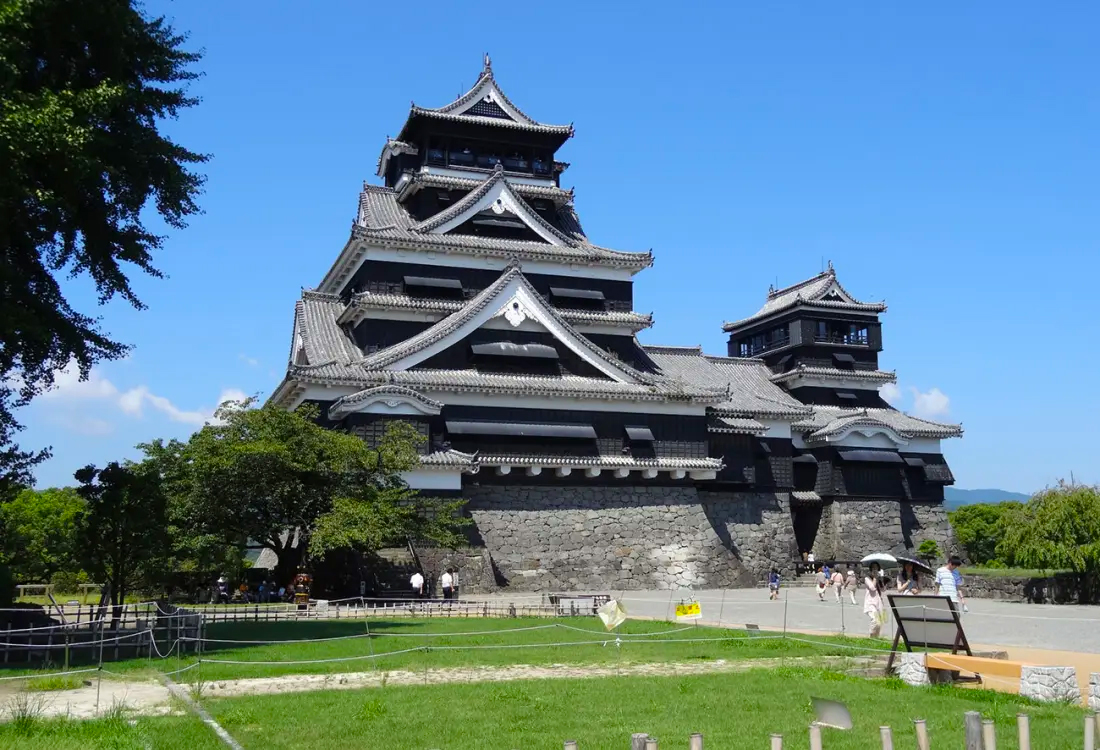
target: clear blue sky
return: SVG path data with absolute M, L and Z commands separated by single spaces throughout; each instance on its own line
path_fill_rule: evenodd
M 91 384 L 65 386 L 25 410 L 24 445 L 54 445 L 55 458 L 39 470 L 39 486 L 68 482 L 78 466 L 134 455 L 134 443 L 157 436 L 186 436 L 224 393 L 269 394 L 286 366 L 294 302 L 301 287 L 315 286 L 347 239 L 361 181 L 370 180 L 384 137 L 398 133 L 411 101 L 437 107 L 470 87 L 489 51 L 498 80 L 514 102 L 538 119 L 577 125 L 559 157 L 573 163 L 562 182 L 576 187 L 578 212 L 594 242 L 626 250 L 654 249 L 657 265 L 636 277 L 636 309 L 657 315 L 645 342 L 693 344 L 724 354 L 721 323 L 756 311 L 770 283 L 793 284 L 833 260 L 843 284 L 858 297 L 885 301 L 883 366 L 899 372 L 900 405 L 965 423 L 965 438 L 944 443 L 960 486 L 1032 490 L 1067 475 L 1100 482 L 1096 459 L 1100 405 L 1100 328 L 1095 315 L 1100 263 L 1100 99 L 1097 92 L 1099 7 L 1096 3 L 989 2 L 902 8 L 896 4 L 659 3 L 425 3 L 381 6 L 362 2 L 148 2 L 150 12 L 167 14 L 206 55 L 193 91 L 203 102 L 167 127 L 185 146 L 212 154 L 202 216 L 171 236 L 157 262 L 169 278 L 135 283 L 149 310 L 138 313 L 117 302 L 101 309 L 105 330 L 135 347 L 129 360 L 97 367 Z M 72 284 L 73 300 L 86 311 L 95 305 L 85 284 Z

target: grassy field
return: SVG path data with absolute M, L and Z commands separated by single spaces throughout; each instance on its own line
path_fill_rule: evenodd
M 417 669 L 516 664 L 626 664 L 684 660 L 859 655 L 869 648 L 888 648 L 888 642 L 846 638 L 798 636 L 807 642 L 776 638 L 777 634 L 721 629 L 653 621 L 629 620 L 619 628 L 619 645 L 596 618 L 434 618 L 401 620 L 220 623 L 207 628 L 207 638 L 229 641 L 274 641 L 270 643 L 206 643 L 201 670 L 203 680 L 299 674 L 316 674 L 395 669 Z M 111 673 L 132 678 L 180 669 L 196 662 L 194 655 L 162 659 L 138 659 L 104 664 Z M 292 642 L 301 639 L 332 639 L 318 642 Z
M 100 750 L 145 750 L 151 747 L 160 750 L 224 750 L 225 746 L 201 721 L 191 716 L 176 716 L 131 720 L 121 711 L 115 711 L 107 718 L 91 721 L 63 720 L 26 720 L 0 724 L 0 749 L 7 750 Z
M 955 688 L 911 688 L 895 680 L 866 680 L 818 669 L 779 667 L 745 672 L 681 677 L 634 677 L 390 687 L 380 689 L 289 694 L 204 701 L 215 717 L 244 747 L 270 750 L 315 749 L 421 748 L 499 750 L 557 750 L 565 739 L 577 739 L 581 750 L 620 750 L 627 746 L 631 732 L 646 732 L 660 739 L 662 748 L 685 748 L 690 732 L 703 732 L 708 749 L 768 748 L 768 736 L 775 731 L 786 735 L 788 747 L 805 747 L 811 696 L 846 701 L 856 726 L 851 732 L 824 729 L 824 747 L 831 750 L 879 748 L 879 725 L 893 726 L 896 747 L 914 747 L 911 719 L 926 718 L 934 748 L 962 747 L 964 710 L 977 710 L 997 723 L 999 748 L 1015 748 L 1015 715 L 1021 711 L 1031 715 L 1033 745 L 1048 750 L 1078 750 L 1082 740 L 1082 711 L 1069 706 L 1033 704 L 1010 695 Z M 213 749 L 213 733 L 182 717 L 140 719 L 135 727 L 113 724 L 119 741 L 109 740 L 108 722 L 32 724 L 21 729 L 0 725 L 0 748 L 137 748 L 140 737 L 156 748 Z

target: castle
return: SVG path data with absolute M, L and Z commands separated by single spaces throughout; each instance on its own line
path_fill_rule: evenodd
M 572 126 L 540 123 L 520 110 L 501 90 L 487 59 L 471 90 L 439 109 L 413 105 L 397 138 L 386 140 L 376 166 L 383 185 L 364 185 L 350 238 L 315 290 L 304 291 L 296 306 L 288 372 L 270 400 L 287 409 L 308 401 L 319 405 L 325 424 L 377 441 L 391 419 L 409 422 L 425 437 L 420 466 L 405 478 L 426 495 L 463 497 L 475 524 L 474 545 L 499 584 L 518 589 L 713 587 L 756 584 L 772 565 L 788 570 L 801 553 L 813 551 L 818 559 L 854 559 L 870 551 L 906 551 L 931 538 L 944 550 L 954 545 L 943 505 L 943 487 L 955 481 L 939 447 L 942 439 L 961 436 L 961 427 L 917 418 L 892 408 L 878 393 L 896 375 L 878 369 L 883 304 L 861 301 L 842 286 L 833 268 L 792 286 L 768 291 L 764 305 L 752 315 L 722 326 L 729 335 L 727 356 L 709 356 L 697 348 L 642 345 L 635 334 L 653 325 L 652 316 L 633 311 L 632 277 L 652 265 L 652 253 L 616 250 L 593 243 L 582 228 L 556 152 L 573 134 Z

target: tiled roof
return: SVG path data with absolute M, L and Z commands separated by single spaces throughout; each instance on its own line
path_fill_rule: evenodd
M 637 458 L 626 455 L 604 455 L 580 456 L 510 454 L 506 455 L 490 455 L 478 454 L 478 462 L 484 466 L 500 465 L 521 466 L 567 466 L 581 468 L 654 468 L 664 470 L 708 470 L 719 471 L 725 466 L 721 458 L 677 458 L 673 457 L 655 458 Z
M 863 312 L 883 312 L 887 309 L 885 303 L 864 303 L 856 300 L 837 282 L 835 271 L 831 265 L 825 272 L 806 280 L 782 289 L 770 289 L 764 306 L 753 315 L 738 321 L 724 323 L 723 330 L 729 332 L 753 322 L 802 304 L 811 304 L 817 307 L 824 307 Z M 838 290 L 840 295 L 846 299 L 841 301 L 824 299 L 832 288 Z
M 551 125 L 537 122 L 513 104 L 496 83 L 488 56 L 486 56 L 485 65 L 471 89 L 450 103 L 438 108 L 423 108 L 413 104 L 411 108 L 410 119 L 415 115 L 462 122 L 474 122 L 480 124 L 538 132 L 572 135 L 573 131 L 572 125 Z M 481 116 L 468 113 L 472 104 L 483 99 L 487 95 L 493 97 L 505 112 L 509 114 L 508 118 Z
M 467 473 L 476 473 L 478 469 L 478 460 L 476 455 L 465 453 L 451 449 L 432 452 L 420 457 L 420 467 L 426 469 L 444 470 L 457 468 L 463 470 Z
M 657 402 L 676 400 L 710 404 L 721 397 L 710 392 L 686 387 L 680 389 L 664 384 L 657 386 L 629 384 L 606 379 L 570 376 L 509 375 L 466 370 L 417 369 L 400 371 L 382 370 L 366 370 L 360 366 L 331 362 L 320 366 L 292 366 L 288 373 L 288 380 L 359 387 L 375 384 L 393 383 L 427 391 L 468 392 L 528 396 L 538 396 Z
M 726 388 L 728 395 L 724 402 L 713 404 L 710 408 L 715 412 L 727 416 L 779 418 L 794 418 L 807 415 L 811 411 L 770 380 L 771 372 L 760 360 L 728 358 L 704 355 L 700 348 L 644 346 L 644 349 L 666 377 L 679 379 L 698 388 Z
M 421 187 L 431 187 L 452 190 L 473 190 L 484 184 L 481 180 L 422 172 L 407 171 L 405 182 L 397 187 L 397 199 L 403 202 L 407 194 Z M 573 191 L 550 185 L 534 185 L 516 181 L 508 181 L 514 192 L 526 199 L 541 198 L 550 200 L 559 205 L 573 201 Z
M 387 138 L 386 144 L 383 147 L 378 158 L 376 168 L 376 173 L 380 176 L 384 176 L 388 160 L 398 154 L 418 154 L 418 148 L 413 144 L 402 141 Z
M 362 354 L 336 322 L 345 306 L 339 296 L 304 290 L 301 300 L 296 305 L 296 316 L 297 333 L 301 338 L 309 366 L 314 366 L 334 361 L 349 362 L 362 358 Z
M 791 499 L 804 503 L 812 503 L 821 501 L 820 495 L 814 491 L 796 491 L 791 491 Z
M 353 228 L 353 239 L 372 240 L 413 249 L 430 249 L 493 257 L 526 259 L 614 266 L 640 270 L 653 264 L 652 252 L 626 252 L 608 249 L 591 244 L 584 235 L 572 206 L 567 204 L 558 208 L 558 218 L 562 226 L 561 233 L 570 237 L 571 243 L 564 245 L 554 245 L 544 242 L 458 234 L 431 234 L 414 231 L 414 219 L 397 200 L 396 193 L 390 188 L 366 184 L 360 196 L 358 217 Z M 346 248 L 332 270 L 348 260 Z
M 863 425 L 872 426 L 886 426 L 906 438 L 943 438 L 958 437 L 962 435 L 962 427 L 959 425 L 940 423 L 912 416 L 898 410 L 887 408 L 850 408 L 815 405 L 811 416 L 792 425 L 792 430 L 809 433 L 808 440 L 824 440 L 851 427 Z
M 328 415 L 330 419 L 337 420 L 355 410 L 356 405 L 366 400 L 384 396 L 396 396 L 414 400 L 428 410 L 438 414 L 443 407 L 442 403 L 429 398 L 411 388 L 394 385 L 386 385 L 362 390 L 353 394 L 339 398 L 328 407 Z
M 771 376 L 772 382 L 781 383 L 801 377 L 816 377 L 867 381 L 882 384 L 896 382 L 896 373 L 891 371 L 867 370 L 845 370 L 837 368 L 817 367 L 802 365 L 798 366 L 786 372 L 779 373 Z
M 763 436 L 768 429 L 765 425 L 751 418 L 716 416 L 710 419 L 708 423 L 708 431 L 718 433 L 746 434 L 757 436 Z
M 369 310 L 391 310 L 395 309 L 418 310 L 423 312 L 448 315 L 461 310 L 466 303 L 462 301 L 421 298 L 399 293 L 384 293 L 362 292 L 354 295 L 339 319 L 340 323 L 354 324 L 368 316 Z M 635 332 L 653 326 L 653 315 L 634 312 L 577 310 L 557 308 L 563 319 L 573 325 L 582 324 L 594 324 L 623 327 Z

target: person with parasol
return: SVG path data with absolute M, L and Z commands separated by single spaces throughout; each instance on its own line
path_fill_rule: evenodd
M 882 571 L 882 565 L 897 565 L 897 560 L 891 555 L 877 552 L 862 559 L 861 563 L 869 566 L 864 582 L 865 590 L 864 606 L 863 612 L 870 617 L 869 636 L 873 638 L 879 637 L 883 626 L 888 618 L 883 595 L 888 585 Z
M 932 574 L 931 569 L 916 559 L 898 556 L 897 561 L 900 567 L 896 579 L 896 587 L 898 592 L 904 595 L 916 595 L 921 593 L 921 574 Z

